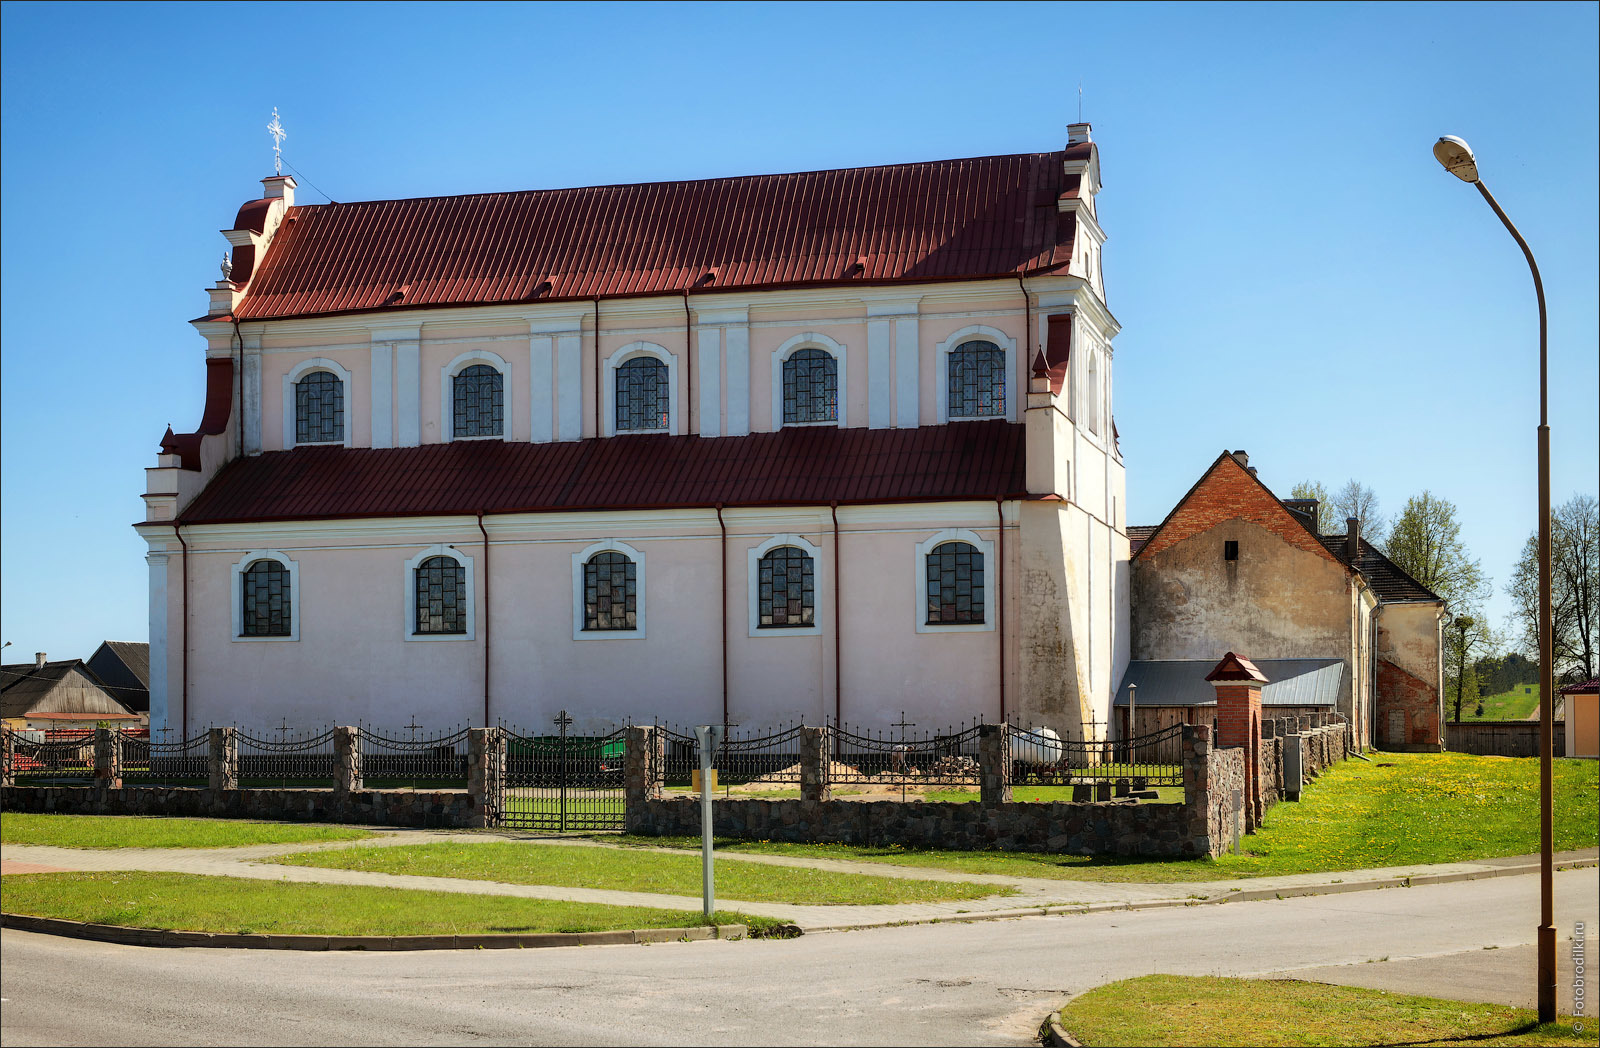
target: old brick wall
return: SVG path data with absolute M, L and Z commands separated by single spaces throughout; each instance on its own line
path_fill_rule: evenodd
M 1376 744 L 1381 748 L 1396 751 L 1439 751 L 1442 745 L 1440 696 L 1436 687 L 1431 683 L 1406 671 L 1387 659 L 1379 658 L 1378 665 L 1377 723 L 1375 727 Z

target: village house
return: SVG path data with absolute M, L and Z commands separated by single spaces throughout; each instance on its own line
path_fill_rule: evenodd
M 1131 658 L 1114 699 L 1123 732 L 1131 699 L 1137 734 L 1175 723 L 1212 723 L 1216 704 L 1205 676 L 1225 651 L 1247 652 L 1265 680 L 1261 700 L 1267 717 L 1327 712 L 1340 714 L 1351 726 L 1357 745 L 1397 750 L 1439 750 L 1443 744 L 1442 629 L 1445 603 L 1390 561 L 1360 534 L 1360 521 L 1351 518 L 1344 534 L 1319 534 L 1316 500 L 1280 500 L 1261 482 L 1244 451 L 1223 452 L 1158 527 L 1129 527 L 1132 552 Z
M 119 688 L 102 680 L 82 659 L 50 660 L 46 652 L 38 652 L 33 662 L 0 666 L 0 718 L 8 729 L 50 731 L 65 729 L 92 729 L 101 725 L 123 728 L 139 728 L 145 720 L 141 713 L 119 700 Z
M 295 178 L 275 174 L 223 234 L 232 249 L 196 328 L 205 341 L 206 401 L 197 429 L 165 436 L 146 485 L 152 726 L 356 723 L 544 727 L 563 709 L 584 726 L 626 718 L 755 725 L 832 718 L 865 725 L 1014 718 L 1076 737 L 1105 725 L 1130 652 L 1124 469 L 1111 416 L 1114 320 L 1105 303 L 1096 197 L 1102 182 L 1089 124 L 1073 124 L 1060 151 L 792 174 L 348 203 L 297 204 Z

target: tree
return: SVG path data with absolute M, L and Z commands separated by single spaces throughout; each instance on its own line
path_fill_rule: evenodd
M 1316 525 L 1319 534 L 1329 534 L 1336 530 L 1333 514 L 1327 490 L 1321 483 L 1309 480 L 1305 480 L 1296 484 L 1291 490 L 1290 497 L 1294 499 L 1313 499 L 1318 501 L 1318 511 Z
M 1496 638 L 1483 618 L 1458 614 L 1445 630 L 1444 639 L 1446 671 L 1446 693 L 1454 691 L 1454 721 L 1460 722 L 1463 705 L 1476 703 L 1480 695 L 1482 682 L 1478 668 L 1489 660 L 1486 654 L 1499 646 Z
M 1595 498 L 1579 494 L 1551 512 L 1551 578 L 1553 659 L 1556 678 L 1592 679 L 1597 673 L 1597 652 L 1600 648 L 1600 521 Z M 1528 537 L 1507 589 L 1515 604 L 1512 617 L 1528 651 L 1538 652 L 1538 540 L 1536 532 Z
M 1464 614 L 1479 608 L 1489 595 L 1489 586 L 1478 560 L 1471 557 L 1460 538 L 1455 506 L 1450 501 L 1434 496 L 1426 489 L 1421 495 L 1410 498 L 1390 531 L 1384 550 L 1389 559 L 1423 585 L 1445 600 L 1447 611 L 1452 615 Z
M 1334 530 L 1342 530 L 1346 520 L 1353 517 L 1361 522 L 1362 533 L 1374 544 L 1378 543 L 1387 523 L 1379 510 L 1379 502 L 1375 492 L 1351 478 L 1333 498 L 1330 516 L 1334 522 Z

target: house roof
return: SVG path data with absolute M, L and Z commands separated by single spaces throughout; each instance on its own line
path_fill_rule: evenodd
M 298 206 L 289 209 L 232 315 L 242 321 L 353 312 L 793 286 L 918 282 L 1007 276 L 1069 265 L 1076 218 L 1056 203 L 1079 179 L 1064 173 L 1063 161 L 1090 157 L 1093 147 L 1085 142 L 1061 151 L 744 177 Z
M 1130 544 L 1130 554 L 1136 554 L 1157 530 L 1159 526 L 1127 526 L 1126 531 Z
M 90 657 L 85 664 L 104 689 L 125 706 L 137 712 L 149 712 L 149 644 L 140 642 L 105 641 Z
M 1369 583 L 1383 603 L 1442 603 L 1442 598 L 1432 592 L 1391 561 L 1378 549 L 1362 538 L 1359 542 L 1360 552 L 1353 566 Z M 1320 535 L 1321 542 L 1337 559 L 1349 564 L 1345 551 L 1347 538 L 1344 534 Z
M 0 666 L 0 718 L 49 717 L 56 719 L 136 719 L 137 716 L 107 693 L 81 659 L 49 661 L 42 668 L 30 663 Z
M 1130 662 L 1114 698 L 1114 706 L 1126 707 L 1128 684 L 1137 685 L 1136 702 L 1138 706 L 1201 706 L 1215 704 L 1215 688 L 1205 677 L 1217 664 L 1212 660 L 1137 660 Z M 1262 706 L 1334 706 L 1345 675 L 1345 661 L 1335 658 L 1254 660 L 1253 664 L 1268 681 L 1262 688 Z
M 735 437 L 639 435 L 556 443 L 468 441 L 389 449 L 309 447 L 242 458 L 227 465 L 181 514 L 182 523 L 618 509 L 1000 499 L 1025 496 L 1023 425 L 994 420 L 895 430 L 802 427 Z
M 1559 689 L 1559 694 L 1593 694 L 1600 693 L 1600 677 L 1594 677 L 1586 681 L 1567 684 Z

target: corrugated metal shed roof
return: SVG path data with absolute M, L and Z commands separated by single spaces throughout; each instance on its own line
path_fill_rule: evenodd
M 1127 688 L 1130 683 L 1137 685 L 1137 703 L 1141 706 L 1199 706 L 1215 704 L 1215 687 L 1204 678 L 1216 665 L 1215 660 L 1138 660 L 1131 662 L 1115 695 L 1114 705 L 1127 706 Z M 1335 705 L 1344 678 L 1345 666 L 1343 659 L 1272 659 L 1254 660 L 1254 665 L 1270 682 L 1261 689 L 1263 706 L 1296 706 Z
M 184 523 L 421 515 L 716 506 L 894 502 L 1015 498 L 1025 494 L 1023 425 L 997 420 L 895 430 L 801 427 L 737 437 L 642 435 L 545 444 L 477 440 L 395 449 L 302 448 L 239 459 L 225 467 L 181 514 Z
M 290 209 L 234 312 L 240 321 L 370 310 L 505 303 L 778 286 L 946 280 L 1011 275 L 1069 264 L 1076 219 L 1056 206 L 1066 184 L 1062 161 L 1085 151 L 1075 150 L 734 178 L 299 206 Z

